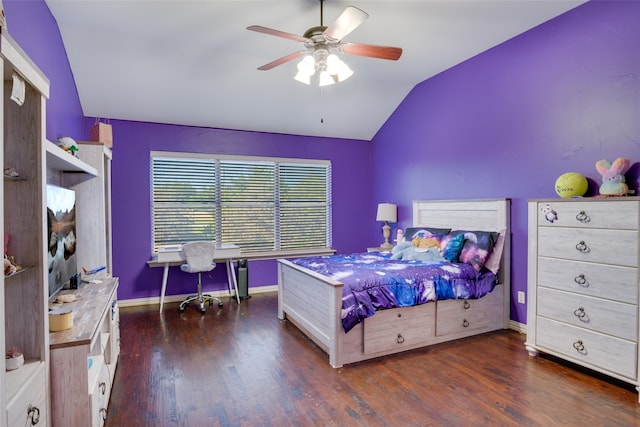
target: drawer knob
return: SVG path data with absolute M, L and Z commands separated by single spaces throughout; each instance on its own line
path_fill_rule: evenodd
M 580 286 L 585 288 L 589 287 L 589 283 L 586 279 L 583 273 L 574 278 L 574 281 Z
M 470 303 L 466 300 L 465 299 L 463 306 L 464 309 L 469 309 L 471 307 Z
M 100 414 L 102 418 L 102 419 L 104 422 L 107 418 L 107 409 L 105 408 L 101 408 L 100 410 Z
M 469 326 L 470 324 L 468 320 L 467 319 L 463 319 L 463 327 L 465 327 L 465 328 Z
M 397 339 L 397 343 L 400 344 L 404 343 L 405 339 L 401 334 L 402 333 L 398 333 Z
M 582 307 L 579 307 L 579 308 L 575 310 L 573 314 L 580 320 L 583 322 L 588 322 L 589 320 L 589 318 L 585 311 L 586 310 Z
M 106 384 L 105 382 L 101 382 L 99 385 L 100 390 L 102 395 L 105 395 L 106 391 Z
M 587 352 L 582 340 L 579 340 L 573 343 L 573 345 L 574 349 L 580 353 L 583 354 L 587 354 Z
M 39 423 L 40 419 L 40 412 L 39 408 L 30 404 L 28 407 L 27 417 L 31 419 L 31 425 L 36 425 Z
M 576 219 L 580 222 L 582 223 L 586 223 L 590 222 L 590 218 L 586 213 L 585 211 L 581 211 L 576 215 Z
M 584 253 L 589 253 L 590 251 L 590 249 L 584 241 L 580 241 L 576 246 L 576 248 L 579 252 Z

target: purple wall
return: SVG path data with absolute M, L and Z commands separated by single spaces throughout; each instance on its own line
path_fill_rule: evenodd
M 596 194 L 601 179 L 594 166 L 599 159 L 630 158 L 634 164 L 626 176 L 632 188 L 638 190 L 640 136 L 640 2 L 590 2 L 416 86 L 374 139 L 374 170 L 391 170 L 395 172 L 374 176 L 374 202 L 388 200 L 399 204 L 399 224 L 404 227 L 411 222 L 411 201 L 421 199 L 479 198 L 507 197 L 512 199 L 512 319 L 526 324 L 526 306 L 517 304 L 516 292 L 527 288 L 527 201 L 532 198 L 558 197 L 553 189 L 556 178 L 564 172 L 573 171 L 581 173 L 590 179 L 590 194 Z
M 345 140 L 190 127 L 113 120 L 114 150 L 112 166 L 112 196 L 114 274 L 120 277 L 119 298 L 124 299 L 159 296 L 162 268 L 149 268 L 146 263 L 151 254 L 150 175 L 150 150 L 297 158 L 327 159 L 332 161 L 333 195 L 333 247 L 340 252 L 361 252 L 369 245 L 366 227 L 354 227 L 354 218 L 373 218 L 369 208 L 372 204 L 370 176 L 371 166 L 371 143 L 367 141 Z M 277 284 L 276 260 L 249 261 L 249 285 L 253 287 Z M 169 274 L 167 295 L 189 293 L 194 291 L 194 278 L 174 267 Z M 226 269 L 218 268 L 213 272 L 211 282 L 205 282 L 206 289 L 226 289 Z M 86 125 L 90 125 L 94 119 L 86 119 Z
M 88 130 L 85 126 L 77 91 L 64 46 L 55 20 L 43 0 L 31 1 L 3 0 L 9 35 L 13 38 L 50 80 L 50 97 L 47 102 L 46 133 L 47 139 L 53 142 L 62 136 L 69 136 L 77 140 L 88 140 Z

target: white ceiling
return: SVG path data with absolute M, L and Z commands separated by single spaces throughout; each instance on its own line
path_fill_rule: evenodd
M 432 0 L 392 1 L 326 0 L 324 4 L 324 25 L 328 25 L 350 4 L 370 14 L 369 19 L 347 36 L 344 41 L 402 47 L 402 57 L 397 61 L 351 56 L 342 57 L 356 73 L 346 82 L 321 88 L 305 85 L 293 80 L 297 60 L 266 71 L 258 71 L 257 67 L 304 48 L 302 43 L 246 30 L 249 25 L 259 25 L 299 35 L 309 28 L 320 24 L 320 0 L 199 0 L 45 0 L 60 29 L 85 116 L 255 131 L 370 140 L 415 85 L 461 62 L 581 4 L 585 0 Z

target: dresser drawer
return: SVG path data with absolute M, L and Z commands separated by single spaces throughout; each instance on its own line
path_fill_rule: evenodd
M 7 426 L 32 426 L 43 427 L 47 426 L 47 402 L 45 394 L 45 389 L 46 379 L 44 362 L 37 369 L 29 380 L 7 404 Z
M 104 359 L 101 355 L 90 357 L 94 360 L 91 369 L 96 369 L 94 379 L 90 374 L 89 385 L 89 389 L 90 411 L 93 427 L 101 427 L 106 419 L 108 402 L 111 386 L 109 373 Z
M 566 228 L 559 228 L 539 227 L 538 232 L 538 255 L 542 256 L 583 261 L 634 267 L 638 267 L 638 232 L 627 230 L 586 229 Z
M 422 305 L 384 310 L 380 310 L 364 321 L 364 354 L 370 354 L 395 349 L 406 349 L 418 347 L 424 345 L 434 336 L 435 328 L 434 322 L 436 306 L 436 302 L 430 302 Z
M 635 303 L 638 298 L 638 268 L 599 264 L 553 258 L 539 257 L 538 262 L 538 285 L 577 293 L 597 297 L 629 303 Z
M 538 202 L 538 222 L 539 226 L 560 227 L 599 228 L 636 230 L 639 222 L 638 215 L 639 201 L 620 201 L 580 202 L 571 202 L 563 201 L 561 202 Z M 547 205 L 556 214 L 550 214 L 544 209 Z M 556 218 L 552 222 L 546 218 L 549 214 L 550 219 Z
M 536 345 L 544 350 L 565 356 L 568 360 L 587 365 L 596 369 L 600 368 L 623 376 L 635 381 L 636 375 L 636 359 L 637 343 L 613 337 L 540 317 L 536 319 L 537 326 Z
M 638 309 L 636 305 L 628 304 L 571 293 L 542 287 L 538 287 L 537 300 L 537 315 L 581 327 L 633 341 L 637 341 L 637 317 Z
M 498 287 L 490 293 L 480 299 L 456 300 L 445 300 L 437 302 L 436 325 L 436 335 L 441 336 L 458 333 L 465 331 L 483 329 L 498 329 L 504 321 L 502 318 L 502 304 L 503 296 L 501 287 Z

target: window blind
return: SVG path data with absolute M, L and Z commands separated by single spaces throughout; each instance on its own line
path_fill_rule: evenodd
M 312 161 L 300 159 L 265 159 L 243 156 L 210 156 L 196 155 L 192 158 L 182 153 L 173 157 L 170 152 L 160 155 L 152 153 L 151 164 L 152 199 L 152 246 L 154 253 L 161 246 L 179 244 L 195 240 L 212 240 L 239 245 L 243 253 L 288 251 L 292 253 L 315 249 L 326 249 L 331 247 L 331 166 L 329 161 Z

